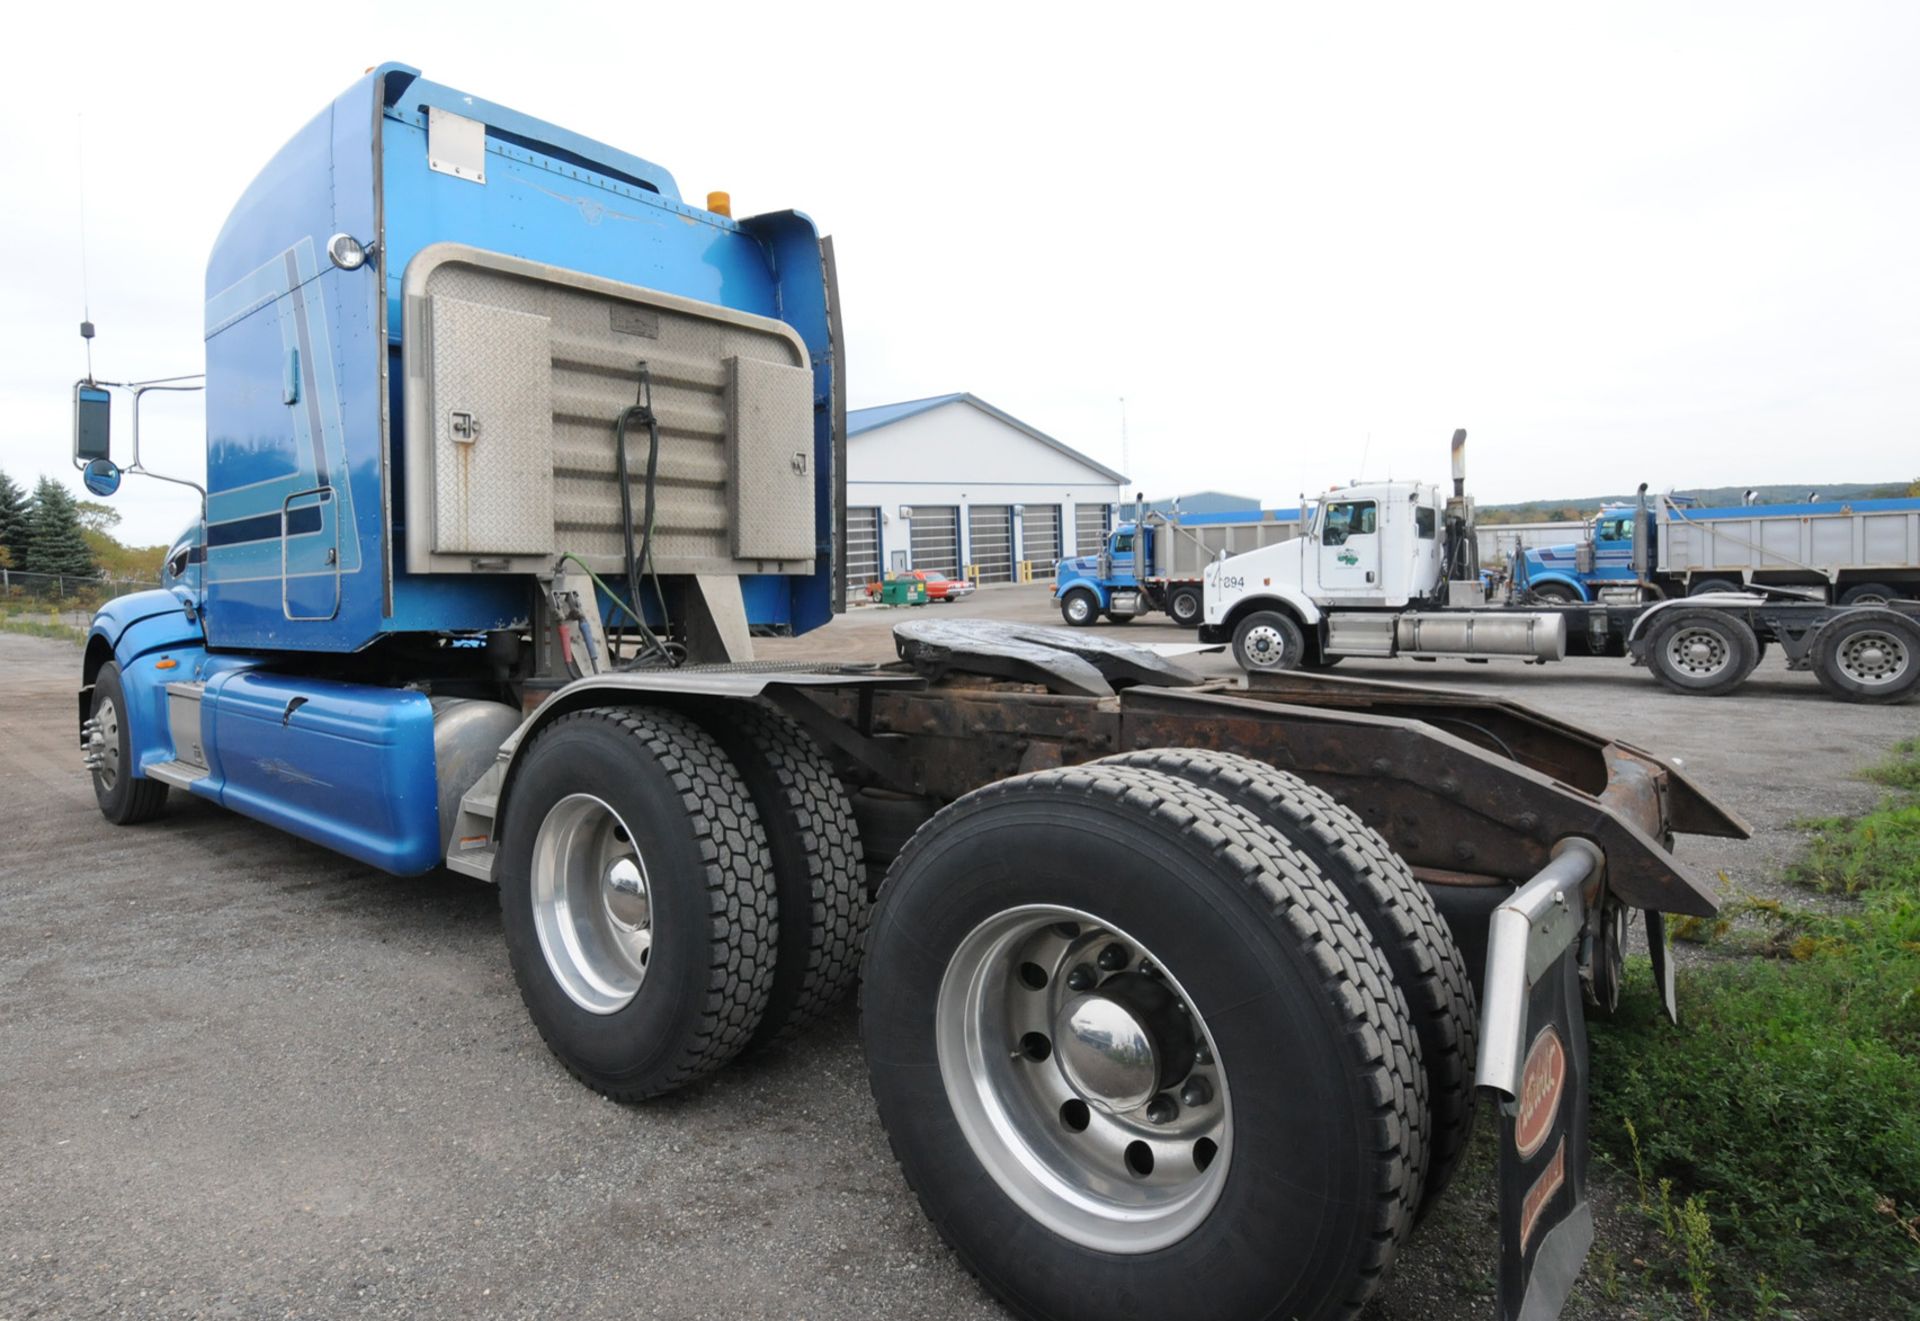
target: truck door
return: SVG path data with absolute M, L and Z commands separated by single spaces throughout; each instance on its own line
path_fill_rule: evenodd
M 1110 539 L 1108 555 L 1109 565 L 1105 576 L 1111 580 L 1133 582 L 1135 573 L 1135 547 L 1136 537 L 1146 535 L 1133 528 L 1126 528 L 1114 533 Z
M 1370 500 L 1331 500 L 1325 505 L 1318 548 L 1318 576 L 1321 589 L 1330 596 L 1369 597 L 1379 593 L 1380 537 L 1377 503 Z
M 1629 579 L 1633 578 L 1632 563 L 1632 550 L 1635 516 L 1632 511 L 1603 513 L 1596 521 L 1594 531 L 1595 562 L 1594 573 L 1596 577 Z

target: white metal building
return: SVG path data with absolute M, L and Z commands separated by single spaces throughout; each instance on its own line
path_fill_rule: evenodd
M 884 570 L 931 569 L 950 576 L 968 575 L 985 584 L 1015 581 L 1026 563 L 1036 578 L 1049 576 L 1062 554 L 1094 553 L 1112 526 L 1115 506 L 1126 497 L 1124 476 L 966 392 L 848 412 L 848 588 L 857 593 Z

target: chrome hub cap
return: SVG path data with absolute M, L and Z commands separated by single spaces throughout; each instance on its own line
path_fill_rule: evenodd
M 604 801 L 590 794 L 573 794 L 556 803 L 541 824 L 533 848 L 531 898 L 536 931 L 544 957 L 560 988 L 580 1007 L 596 1014 L 612 1014 L 631 1002 L 644 979 L 651 953 L 651 904 L 645 863 L 623 821 Z
M 1140 1022 L 1118 1001 L 1097 993 L 1070 999 L 1057 1018 L 1054 1037 L 1060 1057 L 1060 1067 L 1069 1084 L 1089 1103 L 1109 1112 L 1123 1112 L 1144 1105 L 1158 1091 L 1158 1070 L 1154 1042 Z
M 1284 657 L 1284 639 L 1278 630 L 1268 626 L 1260 626 L 1249 631 L 1246 638 L 1247 659 L 1254 665 L 1264 667 L 1278 665 Z
M 1084 620 L 1090 616 L 1091 609 L 1087 601 L 1081 597 L 1076 597 L 1068 603 L 1068 612 L 1073 620 Z
M 1179 985 L 1138 940 L 1086 912 L 1051 906 L 1025 906 L 998 914 L 975 929 L 956 950 L 942 979 L 936 1010 L 936 1047 L 947 1099 L 972 1151 L 996 1183 L 1035 1220 L 1074 1242 L 1105 1252 L 1151 1252 L 1179 1240 L 1201 1223 L 1219 1196 L 1232 1151 L 1227 1078 L 1204 1024 Z
M 102 787 L 110 792 L 117 782 L 120 766 L 119 721 L 117 706 L 111 698 L 103 698 L 88 725 L 88 735 L 85 764 L 97 776 Z
M 1678 630 L 1668 644 L 1668 656 L 1674 668 L 1681 673 L 1704 678 L 1718 674 L 1729 663 L 1730 655 L 1725 638 L 1717 630 L 1701 627 L 1691 627 Z
M 1849 635 L 1840 645 L 1836 653 L 1839 667 L 1850 678 L 1864 685 L 1876 687 L 1894 682 L 1904 675 L 1912 661 L 1908 647 L 1895 635 L 1877 630 L 1862 630 Z

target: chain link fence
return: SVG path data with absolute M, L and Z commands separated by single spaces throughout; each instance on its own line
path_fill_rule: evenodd
M 26 624 L 80 630 L 83 635 L 95 610 L 106 601 L 123 594 L 159 588 L 159 577 L 135 578 L 32 573 L 0 567 L 0 622 L 20 621 Z

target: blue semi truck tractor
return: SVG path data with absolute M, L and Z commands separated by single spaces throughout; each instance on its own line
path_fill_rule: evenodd
M 1246 552 L 1291 538 L 1298 533 L 1300 518 L 1298 509 L 1240 511 L 1212 514 L 1140 514 L 1137 501 L 1134 519 L 1115 527 L 1096 554 L 1062 559 L 1056 567 L 1053 596 L 1067 624 L 1086 627 L 1103 618 L 1122 625 L 1149 611 L 1163 611 L 1180 627 L 1198 627 L 1202 620 L 1205 566 L 1219 557 Z
M 900 625 L 892 663 L 757 663 L 754 641 L 826 625 L 842 597 L 845 364 L 832 246 L 795 210 L 735 219 L 719 194 L 695 205 L 651 162 L 388 64 L 371 71 L 293 136 L 236 204 L 208 259 L 205 318 L 206 461 L 203 516 L 169 556 L 166 586 L 110 601 L 94 618 L 79 678 L 79 742 L 103 816 L 130 828 L 190 794 L 400 876 L 443 867 L 498 888 L 509 956 L 535 1031 L 585 1085 L 625 1102 L 661 1095 L 806 1025 L 861 978 L 871 1088 L 895 1153 L 934 1222 L 984 1284 L 1021 1317 L 1346 1317 L 1366 1300 L 1456 1168 L 1478 1108 L 1501 1130 L 1501 1316 L 1557 1311 L 1587 1249 L 1584 1004 L 1617 997 L 1627 920 L 1642 913 L 1664 978 L 1663 913 L 1711 914 L 1714 891 L 1669 850 L 1674 831 L 1739 835 L 1745 828 L 1662 761 L 1507 703 L 1307 684 L 1287 693 L 1202 680 L 1152 651 L 1070 632 L 953 619 Z M 74 454 L 96 493 L 116 487 L 113 401 L 131 402 L 136 473 L 140 396 L 192 383 L 89 380 L 76 388 Z

